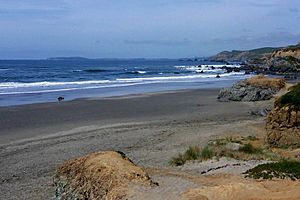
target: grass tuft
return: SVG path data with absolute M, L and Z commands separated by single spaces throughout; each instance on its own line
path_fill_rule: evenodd
M 196 160 L 201 157 L 202 153 L 200 148 L 196 146 L 190 146 L 186 152 L 184 154 L 185 159 L 188 160 Z
M 197 160 L 202 161 L 211 159 L 214 157 L 218 158 L 225 157 L 231 158 L 239 160 L 261 160 L 265 159 L 270 160 L 279 160 L 278 155 L 271 151 L 273 150 L 254 147 L 250 142 L 257 140 L 259 139 L 254 136 L 250 136 L 242 139 L 243 141 L 237 139 L 232 137 L 227 137 L 223 139 L 218 139 L 210 141 L 205 147 L 201 149 L 197 146 L 191 146 L 183 153 L 178 154 L 177 156 L 172 158 L 169 162 L 169 164 L 175 166 L 179 166 L 183 165 L 188 161 L 193 160 Z M 227 143 L 236 143 L 240 144 L 240 148 L 236 150 L 228 148 Z
M 183 154 L 178 154 L 177 156 L 172 158 L 169 162 L 170 165 L 175 166 L 181 166 L 185 164 L 186 160 Z
M 261 153 L 261 149 L 256 148 L 250 143 L 246 143 L 248 144 L 244 144 L 239 150 L 239 151 L 249 154 Z
M 249 135 L 249 137 L 248 135 L 246 139 L 251 141 L 255 141 L 259 140 L 256 136 L 252 135 Z
M 185 154 L 179 154 L 175 157 L 174 157 L 170 160 L 169 164 L 175 166 L 179 166 L 184 165 L 187 161 L 192 160 L 196 160 L 201 158 L 202 153 L 200 148 L 196 146 L 191 146 L 183 153 Z
M 206 146 L 202 149 L 201 153 L 201 157 L 203 160 L 207 160 L 212 158 L 214 156 L 214 152 L 211 147 L 207 146 Z

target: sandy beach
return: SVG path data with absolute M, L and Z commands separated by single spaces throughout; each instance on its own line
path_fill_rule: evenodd
M 93 152 L 105 150 L 115 150 L 122 151 L 137 164 L 148 170 L 150 176 L 157 177 L 157 169 L 178 171 L 179 169 L 169 166 L 168 162 L 170 158 L 185 150 L 189 145 L 202 145 L 211 139 L 224 135 L 233 134 L 248 135 L 262 133 L 265 118 L 249 114 L 250 112 L 272 107 L 272 100 L 261 102 L 217 102 L 218 89 L 198 89 L 136 95 L 109 98 L 89 99 L 81 99 L 72 101 L 26 105 L 0 108 L 0 193 L 1 199 L 51 199 L 56 194 L 52 179 L 57 166 L 66 160 Z M 192 183 L 183 183 L 181 188 L 177 192 L 193 185 Z M 162 181 L 173 182 L 175 181 L 171 178 Z

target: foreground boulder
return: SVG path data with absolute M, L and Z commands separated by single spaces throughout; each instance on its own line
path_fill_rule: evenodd
M 230 88 L 225 88 L 220 90 L 218 97 L 219 102 L 220 101 L 257 101 L 268 100 L 272 98 L 277 92 L 285 86 L 285 83 L 283 79 L 275 78 L 268 78 L 262 75 L 259 75 L 239 82 L 235 84 Z
M 272 146 L 285 147 L 296 146 L 300 146 L 300 111 L 297 111 L 293 109 L 294 108 L 290 106 L 286 106 L 281 108 L 277 107 L 268 115 L 266 127 L 267 132 L 266 139 L 267 143 L 271 145 Z
M 151 186 L 155 185 L 150 178 L 141 168 L 137 166 L 122 153 L 120 152 L 113 152 L 110 151 L 106 152 L 101 152 L 95 153 L 82 157 L 67 161 L 57 169 L 54 179 L 54 183 L 56 187 L 56 199 L 66 199 L 70 200 L 77 199 L 86 199 L 99 200 L 104 199 L 108 200 L 123 199 L 127 199 L 128 187 L 131 184 L 136 185 Z
M 267 133 L 266 138 L 266 142 L 272 146 L 287 147 L 293 146 L 298 148 L 300 145 L 300 83 L 292 88 L 289 92 L 278 99 L 275 104 L 275 108 L 273 110 L 268 116 L 266 126 Z

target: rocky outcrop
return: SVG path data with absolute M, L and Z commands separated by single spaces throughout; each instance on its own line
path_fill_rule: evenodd
M 220 90 L 218 97 L 219 102 L 220 101 L 257 101 L 268 100 L 272 98 L 274 94 L 276 94 L 283 86 L 284 88 L 284 81 L 281 79 L 275 79 L 267 78 L 263 76 L 258 76 L 245 80 L 246 81 L 241 81 L 235 84 L 230 88 L 225 88 Z
M 254 58 L 247 60 L 243 66 L 245 68 L 253 69 L 255 71 L 261 73 L 278 74 L 287 76 L 285 77 L 291 79 L 299 78 L 300 76 L 300 42 L 298 45 L 290 46 L 283 48 L 281 48 L 275 51 L 271 54 L 265 56 L 261 58 Z
M 296 44 L 298 45 L 292 45 L 278 50 L 274 51 L 271 57 L 276 58 L 295 57 L 294 58 L 300 59 L 300 43 Z
M 101 152 L 95 153 L 79 158 L 74 159 L 66 162 L 57 169 L 54 179 L 54 183 L 56 187 L 56 199 L 78 200 L 83 199 L 100 200 L 104 199 L 108 200 L 123 199 L 128 199 L 127 195 L 128 193 L 128 185 L 136 185 L 151 186 L 155 185 L 150 178 L 141 168 L 137 166 L 122 153 L 120 152 Z
M 282 107 L 277 106 L 268 116 L 267 118 L 266 129 L 267 130 L 266 141 L 269 145 L 273 146 L 282 147 L 287 147 L 294 146 L 299 147 L 300 145 L 300 111 L 295 110 L 293 106 L 287 106 L 289 105 Z
M 300 78 L 300 43 L 296 45 L 291 45 L 286 47 L 272 48 L 267 47 L 265 48 L 256 49 L 244 51 L 225 51 L 218 54 L 209 58 L 211 61 L 226 62 L 234 61 L 237 62 L 243 62 L 240 69 L 248 73 L 252 72 L 257 73 L 271 74 L 275 74 L 284 75 L 288 79 L 295 79 Z
M 264 64 L 268 69 L 271 72 L 279 74 L 298 73 L 300 73 L 300 59 L 292 56 L 288 56 L 286 57 L 272 57 L 265 62 Z
M 230 101 L 256 101 L 267 100 L 271 99 L 275 93 L 279 91 L 271 88 L 265 89 L 264 89 L 257 87 L 252 86 L 247 84 L 243 82 L 238 82 L 230 88 L 225 88 L 220 91 L 218 96 L 218 100 L 223 102 Z

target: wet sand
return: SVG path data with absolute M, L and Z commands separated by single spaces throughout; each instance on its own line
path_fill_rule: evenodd
M 250 110 L 259 110 L 273 105 L 271 101 L 251 103 L 237 102 L 218 102 L 216 98 L 219 89 L 200 89 L 125 96 L 121 97 L 77 100 L 67 102 L 47 103 L 21 106 L 5 107 L 0 108 L 0 196 L 4 199 L 50 199 L 54 197 L 54 189 L 52 181 L 56 166 L 66 160 L 93 152 L 104 150 L 116 150 L 123 151 L 138 165 L 148 168 L 170 168 L 168 160 L 191 145 L 204 144 L 211 138 L 230 133 L 252 134 L 256 126 L 260 126 L 265 122 L 262 117 L 250 115 Z

